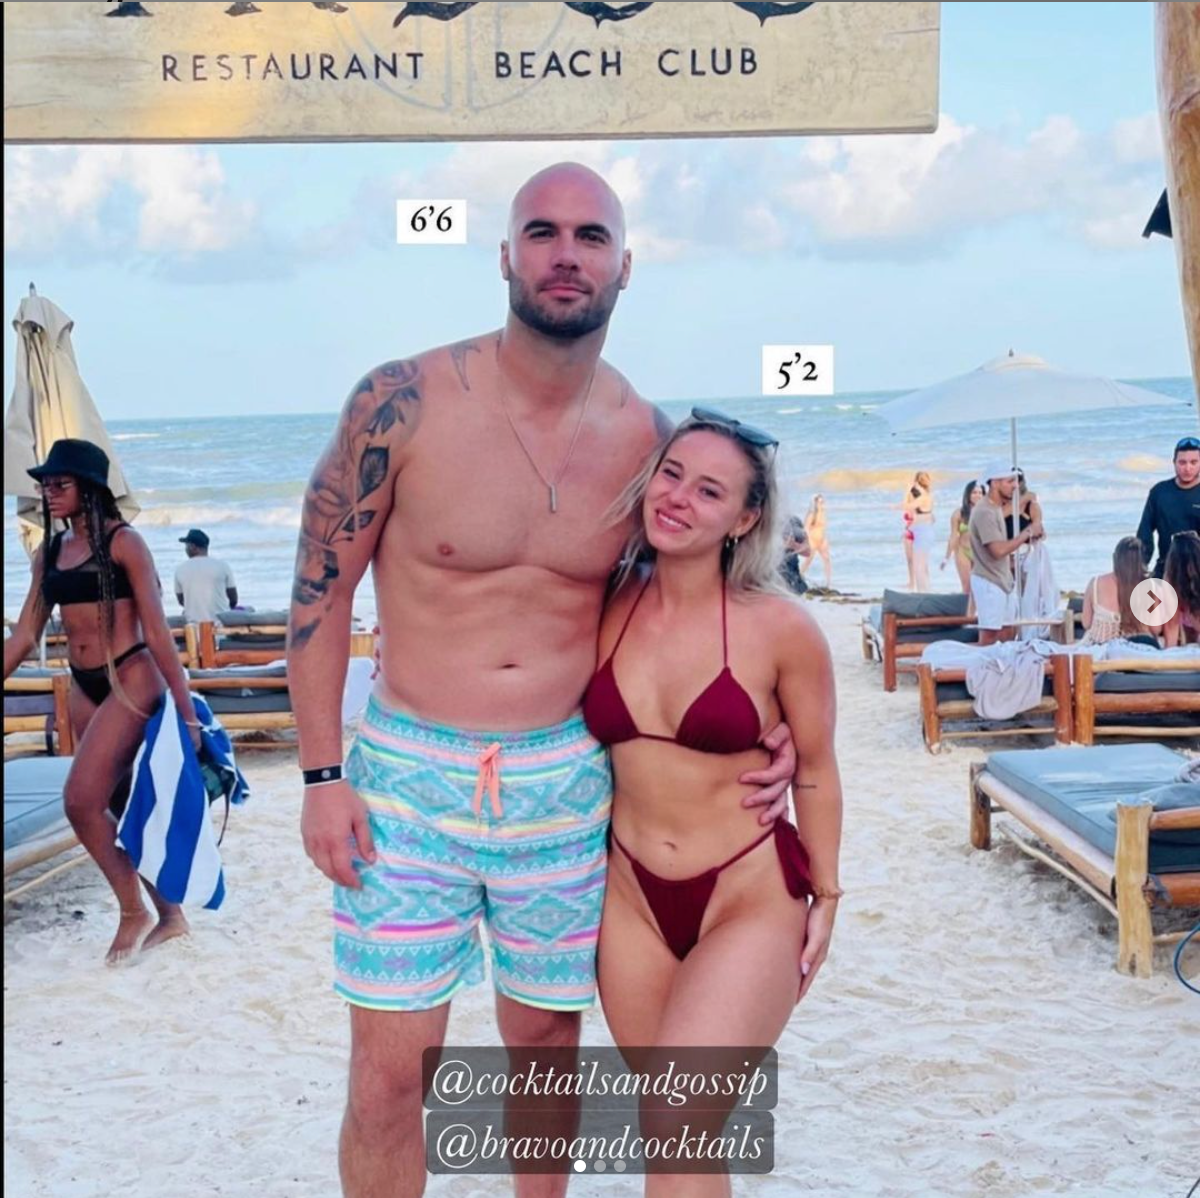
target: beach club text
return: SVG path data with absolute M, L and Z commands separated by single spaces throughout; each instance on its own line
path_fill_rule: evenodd
M 366 81 L 387 79 L 421 81 L 423 52 L 339 56 L 329 52 L 309 53 L 278 53 L 161 54 L 162 81 L 179 83 L 262 82 L 277 80 L 335 82 L 358 79 Z M 579 49 L 568 51 L 498 50 L 493 53 L 495 79 L 536 80 L 622 76 L 624 61 L 622 49 Z M 754 74 L 759 64 L 754 49 L 749 46 L 692 48 L 665 46 L 653 59 L 658 73 L 666 77 L 745 76 Z

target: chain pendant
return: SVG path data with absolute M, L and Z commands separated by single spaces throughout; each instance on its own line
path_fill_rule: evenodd
M 557 489 L 555 485 L 551 484 L 549 487 L 550 509 L 551 514 L 556 514 L 558 509 L 557 502 Z

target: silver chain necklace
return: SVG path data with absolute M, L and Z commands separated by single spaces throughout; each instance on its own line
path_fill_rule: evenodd
M 551 514 L 558 514 L 558 488 L 570 464 L 580 435 L 591 397 L 598 366 L 598 358 L 592 372 L 576 426 L 566 454 L 556 476 L 552 480 L 546 477 L 526 444 L 513 420 L 504 397 L 503 376 L 501 371 L 501 387 L 497 392 L 502 411 L 515 438 L 532 468 L 549 492 L 549 510 Z

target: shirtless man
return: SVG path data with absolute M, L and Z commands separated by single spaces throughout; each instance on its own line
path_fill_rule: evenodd
M 442 1044 L 453 993 L 483 978 L 478 921 L 488 918 L 500 1035 L 508 1047 L 553 1048 L 577 1044 L 581 1012 L 594 1002 L 594 951 L 603 897 L 611 781 L 604 750 L 587 733 L 577 708 L 593 669 L 606 583 L 628 530 L 606 527 L 604 515 L 668 425 L 600 356 L 609 318 L 632 267 L 619 199 L 597 174 L 566 163 L 536 174 L 516 194 L 499 260 L 511 306 L 504 330 L 379 367 L 357 385 L 306 492 L 290 625 L 289 670 L 306 782 L 302 829 L 309 858 L 334 882 L 336 991 L 351 1003 L 350 1086 L 340 1145 L 341 1182 L 348 1196 L 420 1195 L 425 1185 L 421 1062 L 423 1049 Z M 340 709 L 355 586 L 371 563 L 380 625 L 380 679 L 342 778 Z M 777 753 L 769 770 L 742 779 L 767 786 L 744 802 L 764 805 L 763 823 L 779 814 L 796 761 L 782 725 L 765 742 Z M 519 1176 L 518 1195 L 562 1195 L 567 1177 Z

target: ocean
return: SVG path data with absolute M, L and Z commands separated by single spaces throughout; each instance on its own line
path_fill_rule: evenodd
M 178 539 L 191 527 L 201 527 L 212 537 L 212 553 L 232 564 L 242 602 L 262 610 L 286 607 L 290 590 L 300 502 L 307 477 L 336 423 L 336 413 L 316 415 L 120 421 L 108 424 L 120 461 L 144 508 L 136 523 L 158 562 L 168 613 L 178 611 L 170 588 L 175 566 L 183 557 Z M 1010 432 L 1007 420 L 983 421 L 894 436 L 875 409 L 903 392 L 870 392 L 803 401 L 756 397 L 698 401 L 770 430 L 781 439 L 780 468 L 786 505 L 801 516 L 817 491 L 825 496 L 835 589 L 871 597 L 906 584 L 899 502 L 916 469 L 928 470 L 934 479 L 938 551 L 930 562 L 934 589 L 957 590 L 953 566 L 936 569 L 964 484 L 994 458 L 1008 454 Z M 1056 576 L 1061 587 L 1079 590 L 1093 574 L 1107 569 L 1118 538 L 1135 532 L 1149 485 L 1171 474 L 1170 451 L 1178 437 L 1198 431 L 1195 404 L 1031 418 L 1018 425 L 1018 455 L 1029 482 L 1041 501 Z M 28 562 L 15 533 L 15 500 L 5 499 L 5 616 L 17 616 L 29 584 Z M 1189 378 L 1133 380 L 1171 397 L 1195 399 Z M 356 598 L 355 611 L 366 623 L 373 619 L 374 601 L 368 574 Z M 692 400 L 661 405 L 676 420 L 688 413 Z M 814 560 L 809 580 L 823 582 L 822 566 Z

